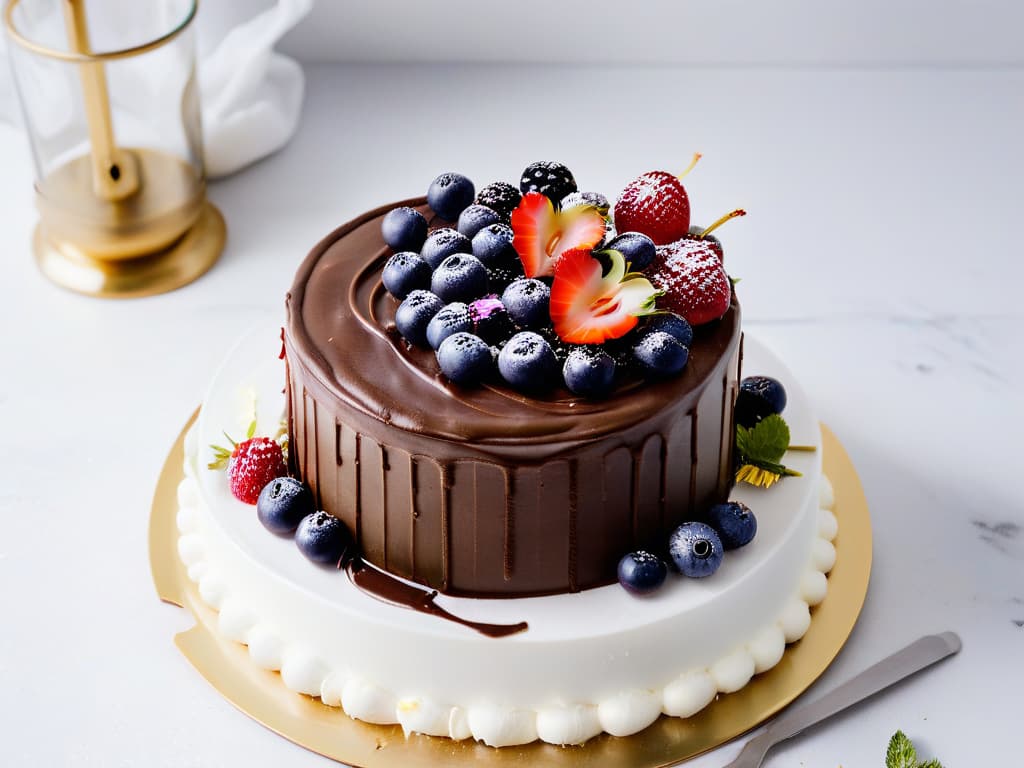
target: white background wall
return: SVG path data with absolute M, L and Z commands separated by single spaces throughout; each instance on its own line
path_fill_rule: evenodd
M 615 0 L 319 0 L 312 13 L 286 40 L 283 49 L 307 61 L 478 61 L 682 63 L 700 65 L 743 64 L 853 66 L 1018 66 L 1024 64 L 1024 3 L 1015 0 Z M 220 20 L 249 13 L 270 0 L 209 0 L 203 4 L 204 27 L 216 28 Z

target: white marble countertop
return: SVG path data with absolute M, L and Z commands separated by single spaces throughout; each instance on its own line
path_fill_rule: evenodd
M 31 260 L 32 172 L 24 137 L 0 127 L 0 286 L 0 417 L 4 430 L 0 492 L 0 765 L 106 766 L 328 765 L 248 720 L 214 692 L 175 649 L 171 636 L 190 625 L 186 613 L 158 602 L 149 579 L 146 543 L 149 502 L 165 454 L 230 343 L 254 322 L 282 315 L 283 297 L 299 259 L 320 236 L 362 209 L 420 192 L 440 170 L 458 169 L 480 182 L 513 177 L 529 160 L 564 160 L 584 186 L 613 193 L 637 173 L 655 167 L 680 168 L 697 149 L 706 156 L 687 182 L 699 222 L 741 205 L 751 213 L 725 234 L 731 272 L 740 277 L 746 327 L 785 358 L 852 456 L 866 489 L 875 531 L 872 581 L 864 612 L 845 650 L 808 697 L 825 690 L 921 634 L 953 628 L 964 638 L 962 655 L 771 754 L 766 766 L 881 767 L 888 737 L 899 727 L 948 768 L 1009 765 L 1019 756 L 1019 714 L 1024 701 L 1024 506 L 1010 480 L 1022 472 L 1016 444 L 1024 417 L 1021 398 L 1024 261 L 1020 230 L 1024 160 L 1024 73 L 1018 69 L 819 71 L 744 68 L 310 67 L 307 106 L 299 134 L 285 151 L 209 190 L 229 222 L 229 247 L 217 267 L 198 283 L 170 295 L 139 301 L 103 302 L 67 294 L 43 281 Z M 737 752 L 735 743 L 691 763 L 696 768 L 720 767 Z

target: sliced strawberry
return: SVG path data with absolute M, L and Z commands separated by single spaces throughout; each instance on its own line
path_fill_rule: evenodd
M 647 279 L 638 273 L 626 273 L 625 260 L 618 251 L 609 250 L 602 253 L 612 262 L 607 275 L 602 275 L 602 264 L 586 249 L 572 249 L 562 254 L 556 265 L 550 300 L 550 313 L 556 332 L 561 339 L 571 344 L 599 344 L 609 339 L 620 338 L 636 326 L 638 317 L 653 313 L 655 301 L 659 293 Z
M 563 253 L 572 249 L 592 249 L 604 237 L 606 223 L 604 217 L 593 207 L 588 205 L 576 207 L 565 211 L 556 212 L 549 198 L 538 192 L 528 192 L 511 215 L 511 225 L 514 232 L 513 245 L 521 260 L 527 277 L 545 276 L 554 274 L 556 262 Z

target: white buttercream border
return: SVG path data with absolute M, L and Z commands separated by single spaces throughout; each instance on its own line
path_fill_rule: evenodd
M 832 543 L 838 531 L 832 487 L 826 476 L 821 475 L 817 535 L 800 586 L 775 622 L 760 629 L 747 643 L 731 651 L 709 667 L 684 671 L 659 690 L 624 690 L 597 702 L 543 707 L 536 710 L 516 709 L 492 705 L 463 706 L 416 696 L 398 697 L 369 680 L 327 667 L 313 649 L 283 640 L 270 626 L 234 597 L 213 563 L 207 563 L 198 515 L 203 504 L 188 456 L 194 454 L 196 437 L 192 430 L 186 440 L 185 476 L 178 488 L 178 553 L 203 601 L 218 613 L 218 629 L 223 636 L 247 646 L 251 660 L 259 667 L 280 672 L 284 685 L 294 692 L 320 697 L 326 705 L 340 707 L 348 716 L 374 724 L 400 724 L 405 732 L 460 739 L 471 738 L 495 747 L 523 744 L 538 740 L 560 745 L 580 744 L 603 732 L 622 737 L 644 730 L 662 714 L 686 718 L 699 712 L 720 694 L 741 690 L 753 676 L 773 668 L 782 658 L 786 645 L 802 638 L 811 623 L 810 609 L 827 596 L 827 575 L 835 564 L 836 552 Z

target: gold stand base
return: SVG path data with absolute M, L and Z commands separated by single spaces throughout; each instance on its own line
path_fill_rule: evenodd
M 43 274 L 52 282 L 71 291 L 100 298 L 134 298 L 166 293 L 192 282 L 209 270 L 221 255 L 226 241 L 226 226 L 222 215 L 216 207 L 207 201 L 195 223 L 182 237 L 169 247 L 150 255 L 132 259 L 103 260 L 92 257 L 71 243 L 57 241 L 49 237 L 41 223 L 35 230 L 33 247 L 37 263 Z

